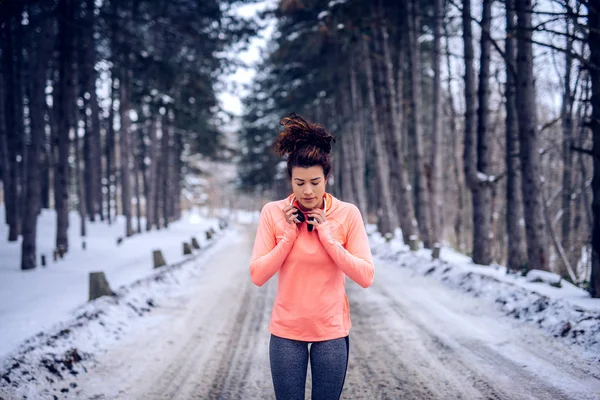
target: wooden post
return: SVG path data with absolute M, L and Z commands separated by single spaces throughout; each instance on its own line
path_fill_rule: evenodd
M 191 240 L 192 247 L 195 249 L 200 249 L 200 247 L 199 243 L 195 237 L 192 237 Z
M 41 263 L 42 267 L 45 267 L 46 265 L 46 257 L 43 253 L 41 256 Z
M 154 250 L 153 253 L 153 260 L 154 268 L 158 268 L 167 265 L 162 253 L 161 250 Z
M 441 246 L 439 243 L 435 243 L 432 250 L 432 258 L 434 259 L 438 259 L 440 258 Z
M 411 251 L 417 251 L 419 246 L 418 243 L 418 239 L 416 235 L 411 235 L 409 238 L 409 246 Z
M 188 255 L 192 254 L 192 250 L 190 244 L 186 242 L 183 242 L 183 253 L 184 255 Z
M 104 272 L 90 272 L 89 277 L 89 301 L 93 300 L 99 297 L 107 295 L 110 296 L 114 296 L 115 294 L 110 288 L 105 276 Z

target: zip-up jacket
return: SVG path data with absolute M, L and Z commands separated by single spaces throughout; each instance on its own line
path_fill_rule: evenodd
M 306 223 L 289 225 L 282 210 L 294 200 L 292 195 L 285 199 L 266 203 L 261 212 L 251 260 L 250 273 L 253 283 L 260 287 L 278 272 L 278 287 L 269 326 L 269 332 L 279 337 L 310 342 L 326 340 L 348 336 L 351 326 L 349 305 L 345 290 L 345 275 L 366 289 L 371 285 L 374 275 L 374 268 L 368 240 L 360 212 L 355 205 L 338 200 L 330 194 L 325 194 L 325 211 L 326 221 L 309 233 Z

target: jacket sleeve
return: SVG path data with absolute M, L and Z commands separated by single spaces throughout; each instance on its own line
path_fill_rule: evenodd
M 298 234 L 298 229 L 296 225 L 287 223 L 282 240 L 276 245 L 275 228 L 275 224 L 268 209 L 269 205 L 265 205 L 262 210 L 260 215 L 259 222 L 252 253 L 250 268 L 250 273 L 252 281 L 256 286 L 261 286 L 269 280 L 279 270 L 293 246 L 295 240 Z
M 333 238 L 330 229 L 330 222 L 326 221 L 318 227 L 318 231 L 320 240 L 329 255 L 340 269 L 351 279 L 364 288 L 368 287 L 372 284 L 374 277 L 374 267 L 370 248 L 366 232 L 360 212 L 357 207 L 353 206 L 347 221 L 347 242 L 345 248 Z

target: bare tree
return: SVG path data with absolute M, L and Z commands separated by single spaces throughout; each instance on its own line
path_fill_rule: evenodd
M 489 263 L 489 258 L 485 257 L 485 250 L 481 253 L 477 250 L 481 248 L 481 240 L 484 244 L 489 243 L 483 236 L 489 237 L 490 231 L 481 230 L 480 221 L 487 217 L 482 213 L 484 209 L 480 192 L 482 186 L 480 178 L 477 172 L 477 161 L 478 157 L 476 145 L 475 104 L 475 76 L 473 64 L 474 54 L 472 39 L 470 0 L 466 0 L 463 4 L 462 14 L 465 66 L 465 113 L 464 166 L 466 182 L 472 194 L 473 216 L 473 262 L 480 264 L 484 264 Z
M 377 111 L 377 106 L 375 94 L 372 60 L 369 47 L 365 38 L 362 38 L 362 43 L 364 66 L 366 74 L 370 117 L 371 121 L 371 127 L 373 131 L 373 137 L 375 145 L 375 153 L 377 165 L 377 172 L 381 193 L 382 211 L 380 228 L 383 234 L 392 233 L 397 225 L 397 221 L 392 201 L 392 197 L 389 182 L 389 163 L 384 143 L 383 132 L 379 132 L 380 123 Z
M 443 150 L 441 147 L 441 143 L 443 135 L 442 130 L 441 85 L 441 76 L 440 72 L 441 62 L 441 45 L 443 14 L 443 0 L 434 0 L 434 21 L 433 66 L 434 70 L 433 89 L 433 107 L 432 124 L 433 130 L 432 134 L 431 161 L 431 194 L 430 199 L 432 238 L 435 242 L 439 242 L 442 237 L 442 212 L 443 208 L 442 199 L 442 180 Z
M 532 16 L 533 8 L 531 0 L 515 0 L 517 15 L 517 105 L 519 125 L 520 151 L 523 196 L 528 258 L 528 266 L 532 269 L 549 270 L 549 263 L 546 233 L 546 226 L 543 213 L 540 160 L 539 159 L 539 135 L 537 123 L 533 67 L 532 42 Z
M 383 51 L 386 76 L 385 81 L 388 89 L 390 116 L 392 128 L 388 133 L 389 152 L 391 156 L 392 179 L 393 195 L 399 222 L 402 230 L 404 241 L 408 242 L 409 238 L 417 233 L 415 214 L 408 183 L 408 173 L 405 164 L 405 154 L 402 147 L 402 112 L 398 104 L 398 95 L 397 90 L 402 88 L 402 85 L 398 86 L 394 77 L 394 72 L 395 68 L 393 63 L 389 40 L 387 21 L 381 24 L 381 32 L 383 40 Z M 404 52 L 400 45 L 400 53 Z M 382 9 L 379 13 L 383 13 Z
M 356 193 L 357 204 L 364 219 L 367 215 L 366 187 L 365 178 L 365 158 L 364 147 L 362 139 L 364 131 L 363 116 L 362 108 L 359 107 L 359 91 L 357 79 L 357 74 L 356 51 L 352 50 L 350 56 L 350 92 L 352 104 L 352 113 L 355 117 L 352 125 L 353 127 L 352 131 L 353 145 L 351 148 L 353 151 L 353 168 L 355 172 L 353 176 L 355 181 L 354 186 Z
M 126 67 L 123 69 L 120 84 L 120 103 L 119 107 L 121 123 L 121 127 L 119 133 L 120 154 L 121 178 L 121 196 L 123 212 L 125 219 L 125 235 L 128 237 L 133 234 L 132 223 L 131 202 L 132 198 L 131 187 L 130 159 L 131 149 L 131 123 L 129 113 L 130 109 L 129 104 L 129 98 L 128 87 L 130 80 L 130 70 Z
M 593 149 L 592 149 L 594 173 L 592 183 L 593 198 L 592 209 L 593 216 L 592 239 L 592 266 L 590 288 L 590 292 L 593 297 L 600 298 L 600 28 L 600 0 L 589 0 L 588 5 L 588 19 L 590 58 L 590 75 L 592 87 L 592 96 L 591 101 L 593 109 L 590 124 L 593 135 Z
M 479 85 L 477 95 L 478 99 L 476 137 L 476 180 L 471 180 L 471 186 L 479 186 L 472 196 L 477 197 L 473 210 L 473 258 L 476 263 L 487 265 L 493 262 L 492 249 L 493 230 L 492 225 L 492 199 L 493 191 L 490 166 L 492 159 L 492 151 L 493 139 L 489 118 L 489 98 L 490 58 L 491 44 L 489 38 L 492 0 L 483 0 L 482 5 L 481 38 L 479 76 Z
M 422 100 L 421 83 L 421 61 L 419 40 L 420 24 L 420 20 L 419 7 L 416 0 L 409 0 L 407 3 L 408 7 L 405 13 L 406 17 L 405 21 L 408 33 L 408 39 L 407 43 L 409 72 L 410 98 L 410 108 L 411 128 L 409 131 L 413 136 L 414 149 L 412 149 L 413 161 L 415 170 L 416 212 L 420 236 L 425 247 L 430 248 L 432 243 L 431 232 L 431 220 L 429 202 L 429 192 L 427 189 L 427 183 L 428 175 L 426 171 L 423 150 Z
M 75 14 L 75 8 L 73 0 L 60 0 L 59 5 L 59 34 L 58 38 L 60 59 L 59 66 L 59 84 L 56 102 L 58 106 L 58 118 L 57 125 L 58 131 L 56 135 L 58 143 L 58 158 L 55 179 L 55 205 L 57 217 L 56 247 L 68 251 L 68 185 L 69 165 L 68 161 L 70 136 L 73 125 L 71 108 L 73 107 L 75 98 L 74 85 L 71 81 L 73 77 L 74 53 L 73 39 L 75 36 L 72 28 Z
M 40 162 L 45 133 L 44 111 L 47 67 L 51 52 L 52 40 L 51 30 L 53 21 L 49 18 L 42 18 L 39 32 L 36 36 L 35 47 L 35 59 L 33 63 L 31 98 L 30 106 L 31 114 L 31 134 L 27 160 L 27 175 L 25 199 L 27 206 L 24 210 L 21 269 L 26 270 L 35 268 L 37 256 L 36 249 L 37 219 L 41 201 L 41 192 L 42 186 L 40 180 L 41 175 Z
M 20 143 L 22 136 L 22 122 L 18 120 L 20 113 L 17 109 L 22 108 L 22 98 L 18 94 L 18 86 L 20 81 L 16 76 L 20 72 L 16 66 L 17 60 L 22 56 L 20 49 L 15 42 L 18 35 L 16 31 L 21 22 L 22 3 L 17 2 L 11 2 L 4 5 L 5 9 L 5 39 L 6 43 L 4 47 L 6 54 L 3 58 L 5 65 L 4 71 L 6 75 L 4 108 L 6 128 L 6 157 L 3 170 L 3 182 L 5 193 L 4 197 L 6 206 L 6 220 L 9 226 L 8 241 L 17 241 L 21 230 L 19 193 L 20 169 L 19 156 L 21 152 Z
M 86 61 L 85 65 L 87 78 L 87 85 L 86 89 L 89 94 L 89 107 L 91 112 L 89 130 L 85 133 L 90 135 L 89 141 L 90 151 L 88 155 L 89 161 L 89 166 L 86 162 L 86 168 L 90 167 L 90 193 L 87 194 L 92 200 L 88 202 L 91 206 L 89 212 L 91 221 L 94 221 L 96 214 L 99 214 L 100 220 L 104 220 L 102 188 L 102 170 L 100 124 L 99 108 L 96 90 L 96 82 L 97 74 L 95 68 L 96 61 L 95 26 L 95 4 L 94 0 L 86 0 L 86 38 L 87 42 L 86 49 Z
M 519 270 L 525 266 L 527 259 L 524 246 L 524 234 L 522 225 L 523 215 L 522 193 L 519 154 L 519 146 L 518 125 L 515 94 L 516 88 L 515 36 L 515 21 L 514 0 L 506 0 L 506 24 L 505 61 L 507 65 L 506 72 L 506 89 L 505 93 L 506 109 L 506 121 L 505 125 L 506 137 L 506 150 L 505 154 L 506 166 L 506 211 L 507 253 L 507 268 L 514 270 Z

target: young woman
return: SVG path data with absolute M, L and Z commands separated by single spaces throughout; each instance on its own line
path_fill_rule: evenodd
M 283 128 L 274 144 L 278 155 L 287 156 L 287 168 L 294 193 L 285 199 L 267 203 L 262 209 L 254 245 L 250 268 L 251 280 L 260 287 L 278 272 L 278 286 L 269 328 L 271 334 L 269 350 L 271 371 L 276 398 L 280 400 L 304 400 L 308 360 L 311 364 L 312 400 L 339 399 L 344 385 L 348 361 L 350 321 L 349 306 L 345 290 L 345 275 L 366 289 L 371 285 L 374 275 L 374 267 L 366 233 L 360 212 L 355 205 L 338 200 L 325 190 L 331 167 L 330 152 L 333 138 L 323 127 L 306 121 L 292 113 L 281 121 Z

